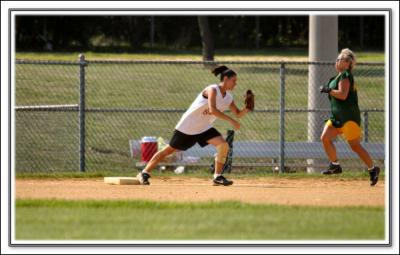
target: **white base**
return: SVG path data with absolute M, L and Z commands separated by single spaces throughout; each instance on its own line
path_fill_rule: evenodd
M 108 184 L 121 185 L 138 185 L 140 184 L 136 177 L 104 177 L 104 182 Z

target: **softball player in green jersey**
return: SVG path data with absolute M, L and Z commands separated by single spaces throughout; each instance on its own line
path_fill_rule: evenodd
M 356 63 L 356 59 L 354 53 L 348 49 L 343 49 L 337 58 L 335 67 L 338 75 L 330 79 L 325 86 L 321 86 L 320 91 L 327 94 L 330 101 L 331 109 L 331 116 L 325 125 L 321 137 L 322 142 L 326 153 L 330 161 L 329 168 L 321 172 L 324 174 L 338 174 L 343 171 L 337 159 L 336 149 L 332 141 L 337 135 L 343 135 L 352 149 L 368 167 L 370 178 L 370 185 L 373 186 L 378 182 L 380 168 L 374 165 L 369 153 L 361 146 L 361 124 L 360 112 L 358 102 L 357 90 L 354 83 L 354 79 L 352 73 Z

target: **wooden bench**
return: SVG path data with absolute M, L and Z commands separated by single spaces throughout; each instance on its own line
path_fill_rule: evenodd
M 255 158 L 278 159 L 280 156 L 280 145 L 279 141 L 234 141 L 233 146 L 233 155 L 234 159 L 239 157 L 246 158 Z M 323 146 L 321 142 L 286 142 L 284 155 L 285 159 L 327 159 Z M 215 149 L 213 146 L 207 146 L 202 148 L 197 144 L 183 153 L 183 158 L 193 158 L 214 157 Z M 374 160 L 385 160 L 385 144 L 381 143 L 362 143 L 362 145 L 369 153 Z M 344 142 L 335 142 L 338 158 L 343 159 L 359 159 L 358 155 L 354 152 L 348 144 Z M 168 163 L 162 162 L 159 166 L 175 166 L 182 165 L 205 166 L 209 166 L 211 163 L 181 162 L 172 162 Z M 245 163 L 238 163 L 234 161 L 234 166 L 276 166 L 278 162 L 268 163 L 257 163 L 253 162 Z M 143 168 L 144 164 L 139 162 L 135 165 L 139 168 Z
M 263 158 L 279 158 L 280 154 L 280 145 L 279 141 L 235 141 L 233 144 L 233 151 L 234 157 Z M 321 142 L 286 142 L 284 146 L 285 150 L 284 154 L 285 158 L 302 158 L 306 159 L 313 158 L 320 158 L 325 159 L 326 155 L 323 146 Z M 184 156 L 201 157 L 210 157 L 214 155 L 216 149 L 212 146 L 207 146 L 202 148 L 197 144 L 183 153 Z M 362 143 L 362 145 L 369 153 L 373 159 L 385 159 L 385 145 L 381 143 Z M 358 155 L 354 152 L 352 150 L 348 144 L 343 142 L 336 142 L 335 144 L 337 152 L 339 158 L 350 159 L 358 159 Z

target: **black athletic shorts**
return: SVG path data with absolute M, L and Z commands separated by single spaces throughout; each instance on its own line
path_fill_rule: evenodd
M 196 144 L 197 143 L 202 147 L 204 147 L 208 145 L 207 141 L 215 137 L 222 136 L 215 128 L 211 128 L 206 131 L 202 133 L 195 135 L 188 135 L 177 130 L 175 130 L 169 144 L 172 147 L 178 150 L 184 151 L 190 148 Z

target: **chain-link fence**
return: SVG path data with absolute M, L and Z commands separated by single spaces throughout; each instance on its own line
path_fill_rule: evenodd
M 235 134 L 233 166 L 240 171 L 269 171 L 276 169 L 306 170 L 307 168 L 326 166 L 327 162 L 323 147 L 319 139 L 325 118 L 330 112 L 327 96 L 315 91 L 317 83 L 324 83 L 326 78 L 335 75 L 334 63 L 284 62 L 230 62 L 144 61 L 83 61 L 75 62 L 33 61 L 17 60 L 15 67 L 15 122 L 16 168 L 17 172 L 126 170 L 131 171 L 140 160 L 140 139 L 145 136 L 161 137 L 168 142 L 179 119 L 194 99 L 207 85 L 219 82 L 219 78 L 212 75 L 208 67 L 213 64 L 223 64 L 235 70 L 238 75 L 238 84 L 232 93 L 239 108 L 243 107 L 243 95 L 249 87 L 256 95 L 256 110 L 241 119 L 241 129 Z M 359 63 L 354 72 L 362 118 L 363 144 L 375 160 L 379 160 L 383 168 L 385 135 L 384 103 L 385 99 L 385 70 L 383 64 Z M 202 149 L 196 145 L 170 164 L 203 166 L 210 165 L 215 151 L 211 145 Z M 341 163 L 354 169 L 364 167 L 361 161 L 342 138 L 337 138 L 336 145 Z M 223 134 L 232 127 L 225 121 L 217 120 L 215 126 Z M 319 108 L 311 105 L 310 101 L 320 100 Z

